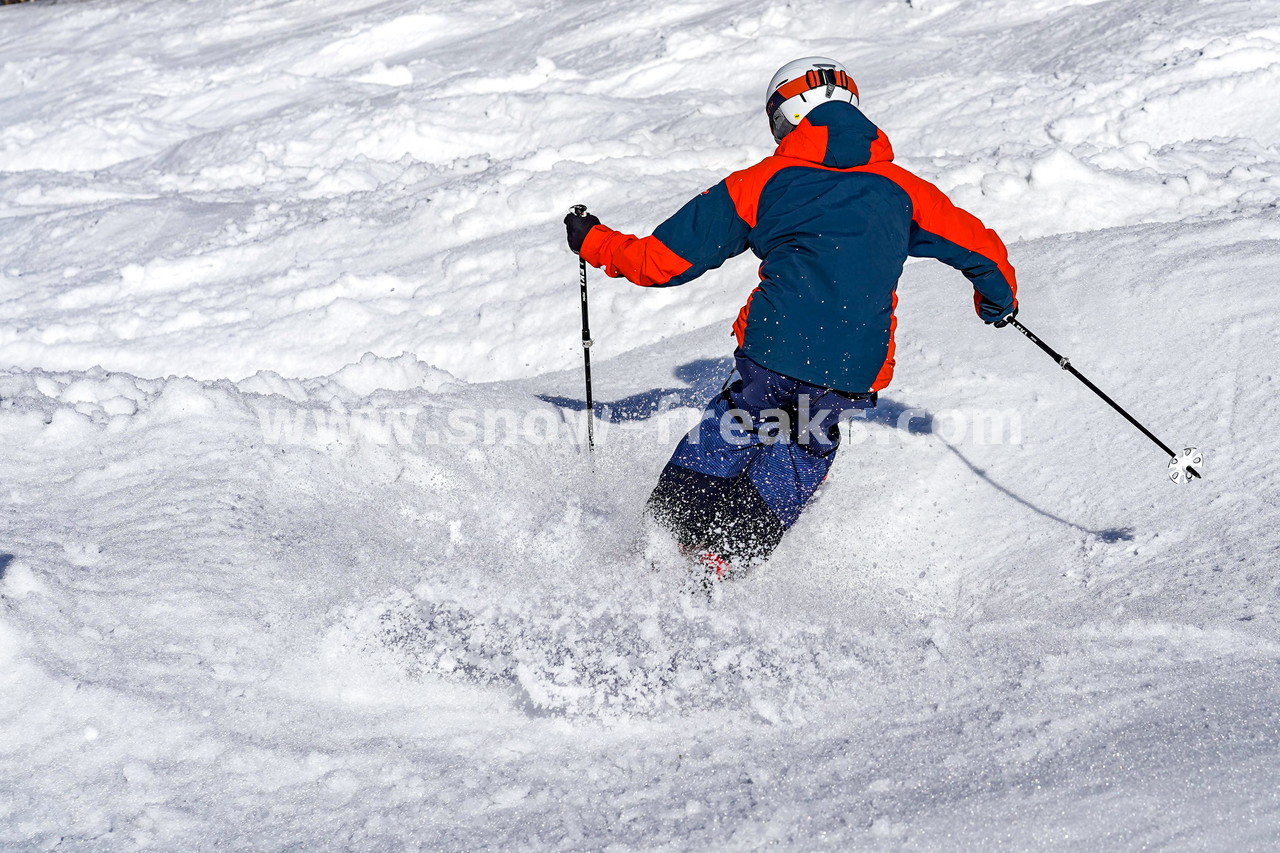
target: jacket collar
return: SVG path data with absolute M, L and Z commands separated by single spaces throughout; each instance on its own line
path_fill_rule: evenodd
M 854 104 L 843 102 L 831 102 L 817 107 L 790 133 L 779 144 L 775 153 L 780 156 L 804 160 L 831 168 L 844 169 L 893 160 L 893 150 L 887 138 Z

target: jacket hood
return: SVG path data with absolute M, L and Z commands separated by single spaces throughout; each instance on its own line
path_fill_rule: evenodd
M 784 137 L 776 150 L 777 155 L 805 160 L 832 168 L 845 169 L 894 159 L 892 149 L 886 136 L 853 104 L 840 101 L 833 101 L 813 109 L 794 130 Z

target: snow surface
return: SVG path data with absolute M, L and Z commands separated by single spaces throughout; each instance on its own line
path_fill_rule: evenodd
M 1273 0 L 939 0 L 466 3 L 395 0 L 66 0 L 0 9 L 0 499 L 0 849 L 241 849 L 1274 849 L 1280 845 L 1280 686 L 1277 341 L 1280 325 L 1280 3 Z M 1195 442 L 1208 454 L 1204 482 L 1169 485 L 1160 452 L 1013 331 L 981 326 L 962 277 L 934 262 L 911 263 L 901 285 L 898 380 L 866 422 L 855 422 L 826 487 L 768 565 L 707 601 L 688 594 L 674 560 L 644 568 L 639 509 L 673 443 L 725 375 L 729 324 L 756 275 L 744 258 L 687 287 L 652 293 L 592 275 L 600 453 L 584 455 L 576 275 L 558 220 L 580 200 L 613 226 L 644 233 L 688 197 L 769 152 L 761 88 L 778 64 L 808 52 L 843 57 L 903 164 L 934 181 L 1004 234 L 1022 281 L 1022 319 L 1177 448 Z

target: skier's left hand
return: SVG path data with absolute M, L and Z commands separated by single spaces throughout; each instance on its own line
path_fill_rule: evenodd
M 588 232 L 596 226 L 601 224 L 599 218 L 592 214 L 588 213 L 581 215 L 571 212 L 563 219 L 566 226 L 568 246 L 576 254 L 580 254 L 582 245 Z
M 979 298 L 978 312 L 983 322 L 996 328 L 1002 328 L 1008 325 L 1009 321 L 1015 318 L 1018 312 L 1016 300 L 1011 308 L 1003 309 L 984 297 Z

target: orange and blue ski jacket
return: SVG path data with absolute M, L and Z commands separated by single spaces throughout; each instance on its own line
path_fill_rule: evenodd
M 779 145 L 775 154 L 704 191 L 643 239 L 596 225 L 585 238 L 580 256 L 612 277 L 623 276 L 641 286 L 671 286 L 685 283 L 750 248 L 761 261 L 759 286 L 751 293 L 733 328 L 746 356 L 770 370 L 807 382 L 848 392 L 880 391 L 890 383 L 894 367 L 896 287 L 907 256 L 934 257 L 962 271 L 973 284 L 975 306 L 984 320 L 998 320 L 1016 305 L 1016 279 L 1002 240 L 975 217 L 954 205 L 937 187 L 894 164 L 889 139 L 851 103 L 832 102 L 816 108 Z

